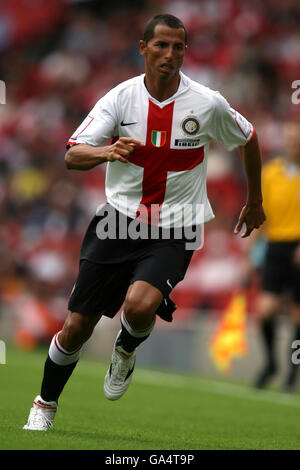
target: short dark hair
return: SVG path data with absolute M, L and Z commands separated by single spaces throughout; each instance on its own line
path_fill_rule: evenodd
M 143 39 L 145 43 L 147 43 L 153 38 L 154 34 L 155 27 L 159 24 L 162 24 L 175 29 L 183 29 L 185 33 L 185 45 L 187 42 L 187 32 L 185 27 L 181 20 L 174 16 L 169 14 L 159 14 L 149 20 L 145 27 Z

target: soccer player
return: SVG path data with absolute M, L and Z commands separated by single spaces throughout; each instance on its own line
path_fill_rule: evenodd
M 258 305 L 259 326 L 265 351 L 265 363 L 256 380 L 255 385 L 259 388 L 266 386 L 278 370 L 278 366 L 275 354 L 276 344 L 276 317 L 282 311 L 283 301 L 283 294 L 289 294 L 289 300 L 285 299 L 285 304 L 293 322 L 293 340 L 300 340 L 300 121 L 290 121 L 285 123 L 284 132 L 285 155 L 274 158 L 264 165 L 262 173 L 262 190 L 267 221 L 263 228 L 256 233 L 255 239 L 263 235 L 267 243 L 266 253 L 262 269 L 262 290 L 259 296 Z M 291 361 L 292 351 L 291 344 L 287 356 L 288 371 L 284 385 L 284 390 L 291 391 L 295 386 L 299 366 Z M 254 239 L 250 241 L 250 246 L 254 244 Z
M 174 286 L 183 279 L 194 249 L 187 249 L 187 240 L 192 238 L 184 232 L 179 239 L 176 233 L 177 228 L 197 228 L 214 217 L 206 192 L 206 171 L 209 143 L 213 140 L 219 141 L 229 150 L 239 147 L 247 178 L 248 195 L 234 232 L 239 233 L 245 223 L 242 237 L 246 237 L 266 219 L 262 206 L 261 183 L 261 159 L 257 136 L 251 123 L 233 109 L 220 94 L 191 80 L 180 71 L 187 46 L 187 31 L 180 20 L 170 15 L 158 15 L 147 23 L 140 45 L 140 52 L 145 60 L 145 73 L 120 84 L 99 100 L 69 141 L 65 159 L 67 168 L 71 170 L 88 170 L 106 161 L 106 191 L 107 203 L 91 221 L 84 238 L 80 254 L 79 273 L 69 301 L 69 313 L 62 329 L 52 339 L 45 365 L 40 395 L 35 398 L 25 429 L 32 430 L 47 430 L 52 424 L 57 408 L 58 399 L 79 358 L 82 345 L 88 340 L 101 316 L 113 317 L 125 303 L 121 316 L 121 328 L 113 348 L 111 363 L 104 380 L 104 395 L 112 401 L 122 396 L 130 384 L 135 363 L 136 348 L 149 336 L 155 324 L 156 314 L 169 321 L 176 307 L 168 297 Z M 157 229 L 154 236 L 136 238 L 137 231 L 145 233 L 149 235 L 153 227 Z M 108 138 L 113 138 L 112 145 L 103 145 Z M 124 225 L 129 233 L 124 237 Z M 104 227 L 109 236 L 103 237 Z M 201 208 L 197 214 L 195 208 Z

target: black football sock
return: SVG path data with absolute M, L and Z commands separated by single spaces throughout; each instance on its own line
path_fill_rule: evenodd
M 70 352 L 64 349 L 59 342 L 59 331 L 52 339 L 49 349 L 48 357 L 47 357 L 44 368 L 44 374 L 41 389 L 41 396 L 44 401 L 57 401 L 63 389 L 71 375 L 80 357 L 81 347 L 74 351 Z
M 155 325 L 156 318 L 155 316 L 152 323 L 149 327 L 142 331 L 137 331 L 132 328 L 128 322 L 123 311 L 121 317 L 121 324 L 122 328 L 121 333 L 117 341 L 117 345 L 122 347 L 126 352 L 130 353 L 148 338 Z
M 275 341 L 276 321 L 274 317 L 270 317 L 262 320 L 260 324 L 260 330 L 265 351 L 265 356 L 266 360 L 262 370 L 259 374 L 255 382 L 255 386 L 259 388 L 264 387 L 274 374 L 277 368 L 275 357 Z
M 53 362 L 48 355 L 45 363 L 43 380 L 42 381 L 41 392 L 40 394 L 43 400 L 48 401 L 54 401 L 58 402 L 58 399 L 63 390 L 64 387 L 71 375 L 78 361 L 67 365 L 59 365 Z
M 271 368 L 276 368 L 275 353 L 275 341 L 276 323 L 276 319 L 272 317 L 262 320 L 261 325 L 261 332 L 264 346 L 266 355 L 267 363 Z
M 122 324 L 122 330 L 116 344 L 117 346 L 121 346 L 126 352 L 130 353 L 134 351 L 138 346 L 148 338 L 150 334 L 147 335 L 142 337 L 135 337 L 130 334 Z

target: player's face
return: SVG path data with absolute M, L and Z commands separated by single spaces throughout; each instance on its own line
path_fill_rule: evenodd
M 146 43 L 144 41 L 140 41 L 140 52 L 145 58 L 146 73 L 150 73 L 155 76 L 170 78 L 175 75 L 177 75 L 182 65 L 186 49 L 185 38 L 185 33 L 183 29 L 179 29 L 171 28 L 165 25 L 159 24 L 155 26 L 153 38 Z

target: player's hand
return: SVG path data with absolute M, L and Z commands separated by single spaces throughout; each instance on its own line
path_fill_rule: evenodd
M 115 161 L 119 161 L 124 163 L 128 163 L 128 159 L 131 153 L 138 147 L 144 145 L 142 141 L 133 138 L 127 137 L 121 137 L 113 144 L 107 147 L 107 151 L 106 160 L 111 162 Z
M 234 234 L 238 234 L 242 228 L 243 224 L 245 224 L 247 229 L 242 233 L 241 238 L 248 237 L 254 229 L 258 229 L 262 225 L 266 219 L 266 217 L 261 203 L 246 204 L 242 209 L 239 218 L 238 222 L 234 230 Z

